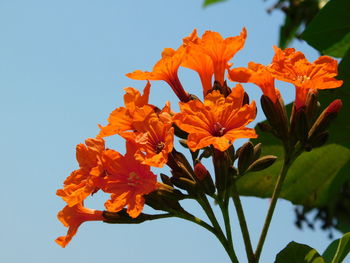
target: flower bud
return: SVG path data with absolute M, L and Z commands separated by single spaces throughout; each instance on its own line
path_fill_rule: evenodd
M 170 180 L 172 184 L 181 189 L 185 190 L 190 194 L 195 193 L 196 191 L 196 183 L 190 179 L 183 177 L 171 177 Z
M 254 146 L 253 157 L 253 161 L 257 160 L 260 156 L 261 154 L 261 149 L 262 145 L 263 144 L 259 143 L 258 144 Z
M 248 167 L 247 172 L 255 172 L 263 170 L 269 167 L 276 161 L 277 157 L 272 155 L 268 155 L 260 158 L 255 161 Z
M 160 173 L 160 176 L 163 183 L 170 186 L 173 186 L 171 182 L 169 177 L 166 175 L 162 173 Z
M 298 109 L 295 115 L 295 123 L 296 135 L 297 139 L 301 141 L 303 143 L 305 142 L 308 136 L 309 126 L 308 128 L 308 123 L 305 111 L 305 110 L 303 107 Z
M 186 198 L 186 196 L 181 193 L 181 191 L 174 189 L 174 188 L 164 184 L 159 183 L 159 188 L 155 191 L 154 191 L 149 194 L 144 196 L 146 204 L 156 210 L 168 211 L 171 210 L 183 211 L 183 209 L 179 203 L 178 201 Z
M 309 132 L 309 139 L 312 140 L 312 137 L 317 135 L 320 133 L 324 132 L 329 126 L 332 120 L 334 120 L 342 106 L 342 102 L 340 99 L 336 99 L 324 110 L 315 122 Z
M 172 170 L 173 176 L 174 174 L 174 173 L 183 177 L 189 178 L 189 179 L 193 180 L 194 176 L 193 170 L 191 166 L 184 155 L 180 152 L 179 152 L 174 149 L 173 150 L 168 156 L 168 160 L 167 164 Z M 178 177 L 180 176 L 175 176 Z
M 277 100 L 275 104 L 268 96 L 262 95 L 261 98 L 261 105 L 266 117 L 269 122 L 269 123 L 276 132 L 279 138 L 283 140 L 287 140 L 288 136 L 288 124 L 286 111 L 282 100 Z
M 318 94 L 317 90 L 311 88 L 307 95 L 306 102 L 305 113 L 309 124 L 311 125 L 314 121 L 316 119 L 320 104 L 319 105 L 318 98 Z
M 194 170 L 196 176 L 199 180 L 199 184 L 203 187 L 205 193 L 206 193 L 209 195 L 213 195 L 215 192 L 215 187 L 213 181 L 209 172 L 200 161 L 196 161 L 195 167 Z
M 199 158 L 200 159 L 205 158 L 209 158 L 212 154 L 212 149 L 211 151 L 210 147 L 205 147 Z
M 209 172 L 205 167 L 200 161 L 197 161 L 194 168 L 194 172 L 196 176 L 200 181 L 204 179 L 208 176 L 210 176 Z
M 258 126 L 261 131 L 266 132 L 272 132 L 273 134 L 273 129 L 270 125 L 265 122 L 260 122 L 262 123 L 258 123 Z
M 311 151 L 312 148 L 315 148 L 323 146 L 327 141 L 329 137 L 329 132 L 325 131 L 320 133 L 319 133 L 316 135 L 311 137 L 310 140 L 308 140 L 306 148 L 306 151 Z
M 250 142 L 246 142 L 239 150 L 238 157 L 238 167 L 239 175 L 243 175 L 252 162 L 254 157 L 254 147 L 252 143 Z

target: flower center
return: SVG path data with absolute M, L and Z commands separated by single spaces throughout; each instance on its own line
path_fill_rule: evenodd
M 140 178 L 135 172 L 131 172 L 131 174 L 130 172 L 127 179 L 128 181 L 128 185 L 131 186 L 137 186 L 135 185 L 140 184 L 140 183 L 136 181 L 140 179 Z
M 298 76 L 297 78 L 297 82 L 298 81 L 302 83 L 311 79 L 309 76 L 303 75 L 302 76 Z
M 155 150 L 156 154 L 160 153 L 163 149 L 165 147 L 165 143 L 163 142 L 158 142 L 156 146 L 155 145 Z
M 226 128 L 222 126 L 219 122 L 216 122 L 214 125 L 214 131 L 213 136 L 220 137 L 224 135 L 225 133 Z

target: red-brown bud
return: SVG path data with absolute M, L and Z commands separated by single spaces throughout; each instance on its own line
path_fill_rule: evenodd
M 335 113 L 339 112 L 340 108 L 341 110 L 342 105 L 342 101 L 339 99 L 334 100 L 325 110 L 328 113 Z
M 316 136 L 320 133 L 325 132 L 329 125 L 330 125 L 331 121 L 335 119 L 338 113 L 342 106 L 342 102 L 340 99 L 336 99 L 324 110 L 315 122 L 309 132 L 309 139 L 311 139 L 315 136 Z
M 196 162 L 194 169 L 194 172 L 196 176 L 199 180 L 203 180 L 204 179 L 208 176 L 210 176 L 208 171 L 204 165 L 200 162 L 198 162 L 200 161 Z

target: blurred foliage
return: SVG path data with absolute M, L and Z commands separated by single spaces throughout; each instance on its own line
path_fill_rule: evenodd
M 328 3 L 326 7 L 321 10 L 308 26 L 301 36 L 302 39 L 319 51 L 324 54 L 340 58 L 344 57 L 350 48 L 350 0 L 333 0 Z
M 284 23 L 280 26 L 279 43 L 280 48 L 286 48 L 291 41 L 296 38 L 300 39 L 300 35 L 304 28 L 307 26 L 328 0 L 279 0 L 266 10 L 269 14 L 275 10 L 280 10 L 285 14 Z M 204 7 L 217 3 L 227 1 L 225 0 L 205 0 L 203 4 Z

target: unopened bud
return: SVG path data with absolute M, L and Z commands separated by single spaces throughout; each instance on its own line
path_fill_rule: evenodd
M 209 172 L 206 168 L 201 162 L 197 161 L 194 168 L 194 172 L 196 176 L 199 180 L 203 180 L 205 177 L 210 176 Z
M 168 211 L 171 210 L 183 211 L 183 209 L 179 203 L 178 201 L 184 199 L 184 195 L 179 191 L 175 189 L 171 189 L 165 188 L 167 189 L 159 189 L 150 193 L 150 194 L 144 196 L 145 198 L 145 203 L 149 206 L 156 210 Z
M 194 174 L 191 166 L 186 158 L 182 153 L 175 150 L 175 147 L 172 152 L 168 155 L 168 160 L 167 165 L 172 169 L 172 173 L 181 174 L 181 176 L 191 179 L 193 179 Z
M 325 131 L 329 126 L 332 120 L 334 120 L 342 106 L 342 102 L 340 99 L 336 99 L 324 110 L 315 122 L 309 132 L 309 138 L 312 139 L 312 137 L 316 135 Z
M 277 100 L 275 104 L 268 96 L 262 95 L 261 98 L 261 105 L 266 117 L 273 129 L 277 132 L 278 136 L 279 137 L 284 140 L 286 140 L 288 136 L 288 124 L 286 111 L 282 100 Z
M 295 116 L 296 120 L 295 121 L 296 135 L 299 140 L 303 143 L 305 142 L 308 136 L 309 126 L 308 128 L 308 123 L 304 108 L 299 108 L 296 113 Z
M 200 159 L 205 158 L 209 158 L 212 154 L 212 149 L 211 151 L 210 147 L 206 147 L 206 149 L 205 147 L 199 158 Z
M 236 157 L 235 154 L 235 150 L 232 144 L 226 151 L 226 153 L 228 157 L 229 164 L 230 166 L 233 165 L 233 161 L 234 162 Z
M 258 144 L 254 146 L 253 157 L 253 161 L 257 160 L 260 156 L 261 154 L 261 149 L 262 145 L 263 144 L 259 143 Z
M 213 195 L 215 192 L 215 186 L 209 172 L 200 161 L 197 161 L 195 165 L 194 171 L 196 176 L 199 180 L 199 184 L 203 187 L 205 193 L 206 193 L 209 195 Z
M 258 123 L 258 126 L 261 131 L 266 132 L 273 132 L 273 128 L 268 124 L 265 122 L 260 122 L 262 123 Z
M 248 167 L 247 171 L 251 172 L 255 172 L 263 170 L 269 167 L 276 161 L 277 157 L 272 155 L 268 155 L 260 158 L 255 161 Z
M 311 88 L 307 95 L 306 102 L 305 113 L 309 124 L 312 124 L 316 118 L 317 115 L 319 110 L 318 94 L 317 90 Z
M 311 149 L 310 150 L 313 148 L 315 148 L 323 146 L 327 141 L 329 137 L 329 132 L 325 131 L 320 133 L 319 133 L 316 135 L 310 138 L 310 139 L 307 144 Z
M 162 173 L 160 173 L 160 176 L 163 183 L 170 186 L 173 186 L 171 182 L 169 177 L 166 175 Z
M 181 189 L 185 190 L 189 193 L 195 193 L 196 191 L 196 186 L 195 182 L 187 178 L 183 177 L 171 177 L 170 179 L 172 183 L 172 184 Z
M 337 99 L 333 101 L 325 110 L 326 112 L 330 114 L 331 113 L 338 113 L 340 110 L 342 106 L 342 101 L 339 99 Z
M 252 162 L 253 161 L 254 153 L 254 147 L 252 143 L 250 142 L 246 142 L 240 149 L 238 155 L 239 156 L 238 161 L 238 170 L 240 175 L 243 175 Z

